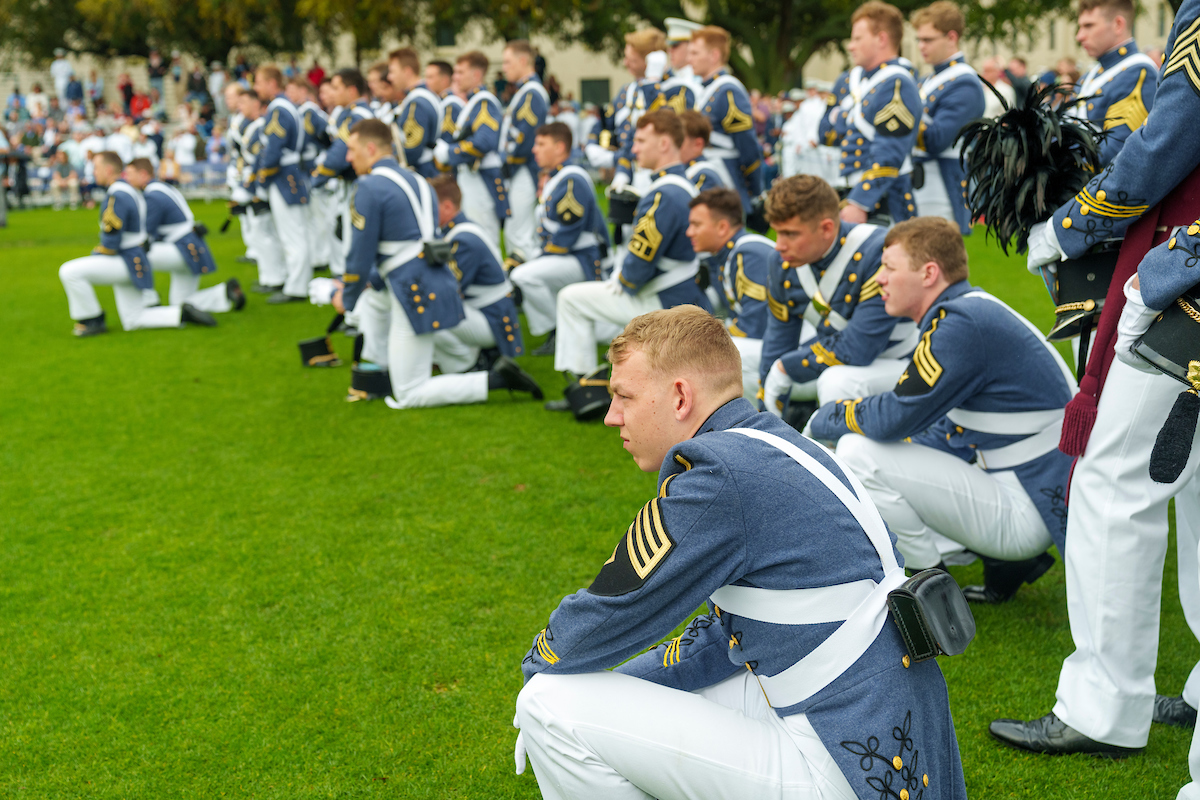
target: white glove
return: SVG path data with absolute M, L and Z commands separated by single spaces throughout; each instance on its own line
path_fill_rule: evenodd
M 1033 274 L 1041 276 L 1042 267 L 1047 267 L 1052 273 L 1056 271 L 1056 263 L 1067 258 L 1060 245 L 1051 219 L 1045 222 L 1038 223 L 1031 229 L 1027 262 L 1027 270 Z
M 666 70 L 669 63 L 669 58 L 666 52 L 660 50 L 649 53 L 646 57 L 646 64 L 645 77 L 650 80 L 655 81 L 660 81 Z
M 444 140 L 439 140 L 436 144 L 434 150 L 434 157 L 436 161 L 444 165 L 449 164 L 450 154 L 450 148 L 449 143 Z
M 523 774 L 527 765 L 527 760 L 526 749 L 523 740 L 523 732 L 519 732 L 516 740 L 514 753 L 515 767 L 515 771 L 517 775 Z M 514 715 L 513 726 L 520 731 L 520 726 L 518 718 Z
M 308 287 L 308 295 L 312 304 L 319 306 L 329 305 L 332 301 L 332 297 L 337 288 L 333 279 L 322 277 L 317 277 L 310 280 Z
M 777 360 L 768 372 L 764 386 L 764 404 L 767 411 L 779 417 L 782 417 L 782 409 L 777 406 L 777 399 L 790 393 L 793 383 L 792 379 L 788 376 L 781 362 Z
M 630 182 L 630 179 L 628 175 L 624 173 L 618 173 L 613 179 L 608 190 L 609 194 L 619 193 L 629 186 Z
M 1142 301 L 1140 290 L 1131 286 L 1136 275 L 1128 280 L 1124 287 L 1126 302 L 1116 328 L 1118 335 L 1115 347 L 1115 356 L 1128 366 L 1148 374 L 1161 374 L 1160 371 L 1133 353 L 1132 349 L 1141 335 L 1146 332 L 1155 318 L 1160 312 L 1147 308 Z
M 614 152 L 595 143 L 588 143 L 585 147 L 585 154 L 592 167 L 596 169 L 611 169 L 614 164 Z

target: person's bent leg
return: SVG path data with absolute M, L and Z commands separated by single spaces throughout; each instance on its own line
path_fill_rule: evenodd
M 278 187 L 272 184 L 269 191 L 271 213 L 282 248 L 286 271 L 283 293 L 289 296 L 307 298 L 307 289 L 312 276 L 312 265 L 309 259 L 308 248 L 308 233 L 305 228 L 305 223 L 308 217 L 306 204 L 288 205 Z
M 908 362 L 897 359 L 888 359 L 880 358 L 865 366 L 836 365 L 822 372 L 817 381 L 817 401 L 821 405 L 839 400 L 867 397 L 886 392 L 894 389 Z
M 759 376 L 762 348 L 762 340 L 740 336 L 736 336 L 731 338 L 741 357 L 743 381 L 743 396 L 748 400 L 754 403 L 757 399 L 759 384 Z
M 564 287 L 583 281 L 583 274 L 579 261 L 571 255 L 543 255 L 513 269 L 510 275 L 511 281 L 522 289 L 523 306 L 530 334 L 536 336 L 542 336 L 555 329 L 557 296 Z
M 629 295 L 611 281 L 579 283 L 566 287 L 559 293 L 556 329 L 555 369 L 581 375 L 592 372 L 598 367 L 596 322 L 606 322 L 623 327 L 634 317 L 663 308 L 656 294 Z
M 537 190 L 529 169 L 518 167 L 511 179 L 509 192 L 510 216 L 505 222 L 504 227 L 506 248 L 511 256 L 518 250 L 523 258 L 529 259 L 538 249 L 535 215 L 537 203 Z
M 432 362 L 434 346 L 434 334 L 416 334 L 403 307 L 389 289 L 391 318 L 388 348 L 389 375 L 393 389 L 393 397 L 386 400 L 389 407 L 399 409 L 485 402 L 487 398 L 487 372 L 479 372 L 462 375 L 448 375 L 432 376 Z
M 94 285 L 110 285 L 119 281 L 128 279 L 127 267 L 119 256 L 98 255 L 89 255 L 66 262 L 60 267 L 59 276 L 67 296 L 69 315 L 75 321 L 92 319 L 102 314 L 102 308 L 96 296 Z
M 464 306 L 465 318 L 453 328 L 434 333 L 434 361 L 445 374 L 458 374 L 465 373 L 476 365 L 482 349 L 496 346 L 494 335 L 486 317 L 481 311 L 470 306 Z

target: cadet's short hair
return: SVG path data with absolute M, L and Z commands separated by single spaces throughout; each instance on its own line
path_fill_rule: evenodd
M 684 129 L 679 117 L 672 109 L 661 108 L 655 111 L 643 114 L 639 119 L 636 126 L 639 130 L 644 127 L 651 126 L 657 134 L 670 136 L 676 148 L 682 145 L 684 138 Z
M 430 185 L 434 190 L 438 197 L 439 201 L 449 201 L 456 207 L 461 208 L 462 200 L 462 195 L 461 190 L 457 183 L 455 176 L 451 174 L 446 174 L 437 176 L 430 181 Z
M 852 26 L 860 20 L 865 19 L 869 21 L 872 32 L 876 34 L 882 32 L 886 33 L 891 44 L 898 50 L 902 41 L 904 19 L 902 13 L 894 6 L 881 0 L 869 0 L 856 9 L 852 15 L 851 20 Z
M 448 78 L 452 77 L 453 73 L 453 67 L 449 62 L 442 60 L 436 60 L 428 62 L 427 66 L 434 67 L 444 76 Z
M 517 39 L 506 42 L 504 49 L 512 52 L 515 54 L 524 56 L 532 66 L 535 57 L 535 53 L 534 49 L 529 41 L 524 39 Z
M 1103 9 L 1110 20 L 1120 15 L 1126 19 L 1127 27 L 1131 29 L 1135 17 L 1136 9 L 1132 0 L 1079 0 L 1079 14 L 1096 9 Z
M 150 158 L 141 157 L 133 159 L 128 165 L 128 168 L 134 169 L 154 176 L 155 170 L 153 163 L 148 159 Z
M 722 63 L 728 62 L 730 51 L 730 34 L 723 28 L 711 25 L 706 25 L 694 31 L 692 35 L 692 41 L 701 40 L 711 49 L 720 50 Z
M 409 69 L 412 73 L 418 73 L 421 68 L 419 56 L 414 48 L 407 47 L 392 50 L 388 55 L 388 62 L 398 62 L 401 67 Z
M 626 44 L 632 47 L 640 55 L 644 57 L 653 52 L 666 49 L 666 37 L 664 32 L 655 28 L 645 28 L 625 35 L 624 40 Z
M 113 151 L 101 151 L 93 155 L 93 161 L 98 160 L 103 162 L 119 172 L 125 166 L 119 154 Z
M 255 73 L 256 77 L 261 76 L 267 80 L 272 81 L 277 85 L 281 87 L 285 85 L 283 73 L 276 66 L 268 64 L 259 66 Z
M 712 130 L 711 122 L 705 115 L 693 109 L 689 109 L 678 115 L 683 126 L 686 139 L 699 138 L 703 140 L 706 147 L 709 143 Z
M 388 62 L 378 62 L 370 67 L 368 71 L 368 75 L 374 75 L 378 81 L 379 80 L 390 85 L 390 82 L 387 77 L 388 73 Z
M 536 137 L 544 137 L 552 139 L 563 144 L 569 153 L 573 146 L 573 135 L 569 126 L 561 122 L 551 122 L 540 127 L 536 132 Z
M 239 97 L 253 97 L 258 98 L 257 93 L 251 88 L 235 84 L 237 88 L 237 93 Z
M 377 119 L 363 119 L 353 125 L 350 129 L 350 135 L 358 135 L 360 142 L 367 141 L 376 143 L 380 148 L 390 150 L 393 145 L 393 141 L 391 129 L 386 123 Z
M 606 357 L 613 364 L 622 364 L 635 350 L 643 353 L 651 370 L 662 375 L 672 375 L 681 371 L 690 371 L 698 374 L 709 390 L 715 393 L 731 391 L 740 395 L 742 390 L 741 357 L 724 325 L 709 313 L 694 305 L 681 305 L 668 309 L 656 311 L 636 317 L 612 341 Z
M 811 175 L 795 175 L 775 182 L 768 193 L 764 210 L 765 217 L 770 224 L 782 223 L 795 217 L 806 224 L 828 219 L 838 219 L 840 202 L 836 191 L 824 179 Z
M 312 83 L 305 77 L 297 74 L 287 80 L 287 85 L 291 86 L 295 86 L 303 89 L 309 92 L 312 88 Z
M 914 270 L 928 262 L 937 263 L 947 281 L 952 284 L 969 278 L 968 259 L 962 235 L 957 224 L 940 217 L 918 217 L 899 223 L 888 232 L 884 241 L 884 248 L 899 244 L 909 256 L 911 266 Z
M 457 57 L 455 64 L 466 63 L 471 67 L 479 70 L 486 74 L 489 67 L 489 60 L 482 52 L 475 50 L 463 54 Z
M 348 67 L 337 70 L 332 77 L 337 77 L 345 87 L 355 89 L 360 96 L 365 96 L 369 90 L 365 79 L 359 69 Z
M 913 13 L 911 21 L 914 28 L 930 23 L 934 28 L 944 35 L 954 31 L 961 40 L 965 30 L 965 18 L 958 6 L 948 0 L 939 0 L 928 6 L 920 9 Z
M 724 219 L 734 226 L 741 226 L 744 221 L 742 201 L 739 194 L 734 190 L 726 188 L 716 188 L 702 192 L 690 201 L 688 209 L 700 206 L 706 206 L 712 216 Z

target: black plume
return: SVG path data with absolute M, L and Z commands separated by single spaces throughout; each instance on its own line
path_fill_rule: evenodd
M 1029 232 L 1034 225 L 1047 219 L 1059 206 L 1069 201 L 1099 169 L 1101 133 L 1089 122 L 1067 116 L 1067 112 L 1075 103 L 1068 102 L 1055 109 L 1050 105 L 1060 88 L 1052 85 L 1042 88 L 1031 85 L 1023 104 L 1010 108 L 991 83 L 982 81 L 1004 104 L 1005 111 L 999 117 L 978 119 L 963 127 L 956 140 L 961 142 L 960 162 L 966 171 L 968 186 L 967 203 L 974 221 L 983 218 L 989 236 L 995 236 L 1006 254 L 1014 236 L 1016 253 L 1027 253 Z
M 1200 398 L 1194 390 L 1188 390 L 1179 395 L 1166 421 L 1158 434 L 1152 453 L 1149 468 L 1150 475 L 1155 482 L 1167 484 L 1176 482 L 1188 462 L 1200 412 Z

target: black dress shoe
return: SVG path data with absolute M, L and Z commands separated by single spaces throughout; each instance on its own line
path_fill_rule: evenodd
M 305 297 L 289 295 L 281 290 L 269 296 L 266 301 L 269 304 L 285 304 L 299 302 L 307 302 L 309 298 Z
M 105 320 L 105 314 L 102 312 L 99 316 L 89 319 L 76 321 L 73 331 L 73 335 L 80 338 L 93 336 L 106 333 L 108 332 Z
M 555 354 L 556 338 L 556 330 L 551 330 L 546 340 L 543 344 L 533 351 L 532 355 L 539 356 L 552 356 Z
M 226 292 L 227 298 L 231 301 L 234 311 L 240 311 L 246 306 L 246 296 L 237 278 L 229 278 L 226 282 Z
M 188 303 L 184 303 L 181 307 L 181 322 L 191 323 L 209 327 L 213 327 L 217 326 L 217 321 L 213 315 L 205 311 L 203 311 Z
M 549 411 L 571 411 L 571 404 L 565 399 L 548 401 L 544 404 L 544 408 Z
M 534 399 L 541 400 L 544 396 L 543 391 L 531 375 L 522 370 L 516 362 L 507 356 L 501 355 L 496 361 L 491 371 L 499 377 L 505 387 L 512 391 L 530 392 Z
M 1191 729 L 1196 727 L 1197 719 L 1197 709 L 1192 707 L 1180 696 L 1166 696 L 1156 694 L 1153 709 L 1153 722 L 1183 728 Z
M 998 604 L 1006 602 L 1013 598 L 1022 584 L 1026 583 L 1031 584 L 1047 572 L 1056 560 L 1048 553 L 1044 553 L 1034 558 L 1022 561 L 1005 561 L 981 556 L 984 566 L 984 585 L 963 586 L 963 593 L 968 602 L 987 604 Z
M 238 263 L 251 264 L 257 264 L 257 260 L 248 256 L 243 255 L 238 257 L 234 260 Z
M 270 295 L 282 291 L 283 285 L 273 286 L 265 285 L 256 282 L 252 287 L 251 291 L 258 294 L 263 294 Z
M 1011 747 L 1031 752 L 1052 755 L 1084 753 L 1117 759 L 1140 753 L 1144 748 L 1133 748 L 1121 747 L 1092 740 L 1067 725 L 1051 713 L 1037 719 L 1026 721 L 1007 719 L 994 720 L 989 726 L 989 731 L 994 738 Z

